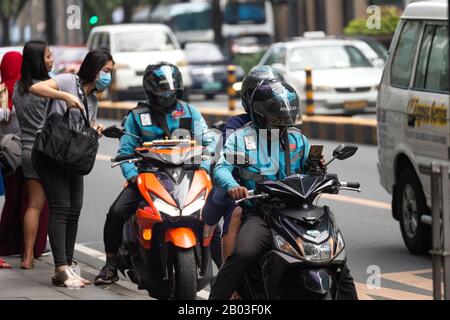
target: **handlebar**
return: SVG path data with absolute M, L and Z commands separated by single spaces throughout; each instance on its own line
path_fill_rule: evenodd
M 254 190 L 250 190 L 249 193 L 249 197 L 247 198 L 242 199 L 235 201 L 235 205 L 238 205 L 246 201 L 258 199 L 263 199 L 268 197 L 269 195 L 264 193 L 256 195 L 253 193 L 255 192 Z
M 130 159 L 119 161 L 114 162 L 111 166 L 111 168 L 114 168 L 122 165 L 123 164 L 127 163 L 131 164 L 135 164 L 142 161 L 142 158 L 132 158 L 134 159 Z
M 340 190 L 352 191 L 360 193 L 362 192 L 360 183 L 356 182 L 341 182 L 338 184 L 340 184 L 338 188 Z
M 112 157 L 111 162 L 121 162 L 127 160 L 135 159 L 137 157 L 133 154 L 129 154 L 127 155 L 120 155 L 115 158 L 113 158 Z

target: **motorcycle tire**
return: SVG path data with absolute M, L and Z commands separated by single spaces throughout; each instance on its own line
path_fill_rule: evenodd
M 175 285 L 175 300 L 195 300 L 197 296 L 197 265 L 195 257 L 194 249 L 193 248 L 186 250 L 179 249 L 174 252 Z

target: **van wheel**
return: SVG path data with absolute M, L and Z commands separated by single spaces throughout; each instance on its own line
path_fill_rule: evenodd
M 394 204 L 395 209 L 398 213 L 400 222 L 400 227 L 405 244 L 409 251 L 413 254 L 423 255 L 428 253 L 431 247 L 431 228 L 421 222 L 421 216 L 425 214 L 429 214 L 429 210 L 427 206 L 425 196 L 423 192 L 422 187 L 413 169 L 409 167 L 401 172 L 396 191 L 397 193 L 395 197 Z

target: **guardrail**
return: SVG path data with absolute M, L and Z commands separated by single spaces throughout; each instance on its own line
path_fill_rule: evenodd
M 430 250 L 432 257 L 433 281 L 433 296 L 435 300 L 450 300 L 450 205 L 449 201 L 450 197 L 449 190 L 450 177 L 448 164 L 434 163 L 428 166 L 423 165 L 419 166 L 420 173 L 431 176 L 432 222 L 432 250 Z
M 355 118 L 334 116 L 305 116 L 303 118 L 303 125 L 300 127 L 302 131 L 308 138 L 361 144 L 373 145 L 377 145 L 377 123 L 376 119 Z M 108 101 L 100 102 L 98 113 L 98 117 L 108 119 L 121 121 L 137 103 L 129 102 L 118 102 L 112 103 Z M 227 122 L 232 117 L 243 113 L 244 111 L 240 109 L 232 111 L 227 109 L 205 108 L 197 108 L 203 115 L 206 121 L 210 127 L 219 121 Z

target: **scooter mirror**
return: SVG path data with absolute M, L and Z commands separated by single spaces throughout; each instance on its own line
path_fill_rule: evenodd
M 119 139 L 125 134 L 124 130 L 116 126 L 112 126 L 103 130 L 102 134 L 106 137 L 114 139 Z
M 357 152 L 358 148 L 357 146 L 353 145 L 347 145 L 341 144 L 341 145 L 337 147 L 333 153 L 333 157 L 339 160 L 345 160 L 351 157 Z

